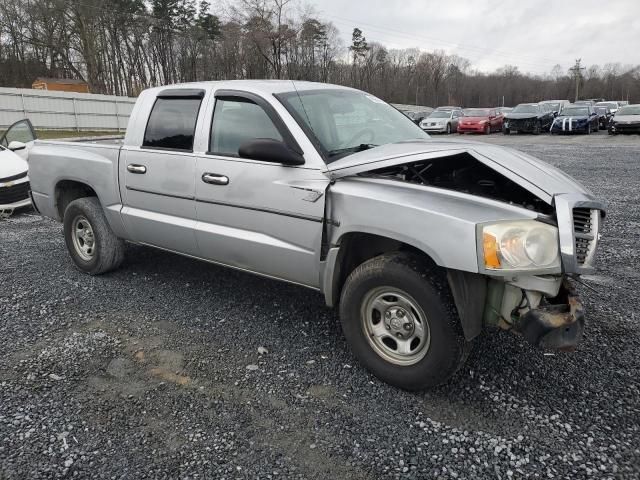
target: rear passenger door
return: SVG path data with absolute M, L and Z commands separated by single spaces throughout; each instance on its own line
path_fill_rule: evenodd
M 177 89 L 167 89 L 158 94 L 151 108 L 141 146 L 123 146 L 119 163 L 119 174 L 123 203 L 122 216 L 130 238 L 135 241 L 187 254 L 198 255 L 194 229 L 196 223 L 195 194 L 195 173 L 196 159 L 193 153 L 195 130 L 205 90 Z

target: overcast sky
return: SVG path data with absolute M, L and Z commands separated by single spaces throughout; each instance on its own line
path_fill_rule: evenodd
M 470 59 L 473 68 L 489 72 L 506 64 L 516 65 L 523 71 L 541 74 L 550 72 L 554 65 L 559 64 L 565 69 L 573 65 L 576 58 L 582 58 L 583 65 L 614 63 L 629 64 L 640 64 L 640 0 L 402 0 L 310 0 L 320 17 L 333 22 L 341 32 L 346 47 L 351 43 L 351 32 L 356 25 L 362 30 L 368 41 L 376 41 L 390 48 L 418 47 L 423 50 L 441 49 Z

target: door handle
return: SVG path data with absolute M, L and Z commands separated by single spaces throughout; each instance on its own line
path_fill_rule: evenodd
M 146 166 L 142 165 L 134 164 L 130 164 L 127 166 L 127 170 L 132 173 L 137 174 L 142 174 L 146 173 Z
M 229 185 L 229 179 L 227 176 L 211 173 L 204 173 L 201 178 L 203 182 L 210 184 L 219 185 Z

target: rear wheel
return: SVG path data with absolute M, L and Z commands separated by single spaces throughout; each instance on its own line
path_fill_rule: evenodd
M 446 278 L 440 271 L 427 265 L 420 257 L 405 253 L 395 252 L 370 259 L 355 269 L 348 277 L 341 296 L 340 313 L 343 332 L 358 360 L 377 377 L 391 385 L 410 390 L 418 390 L 438 385 L 449 379 L 463 363 L 469 353 L 471 344 L 465 341 Z
M 80 270 L 91 275 L 97 275 L 117 268 L 123 261 L 125 248 L 124 241 L 115 235 L 108 224 L 100 203 L 96 197 L 87 197 L 72 201 L 67 207 L 64 214 L 63 227 L 66 246 L 73 261 Z

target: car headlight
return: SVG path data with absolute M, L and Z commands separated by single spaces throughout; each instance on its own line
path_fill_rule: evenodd
M 532 220 L 524 220 L 495 223 L 482 226 L 482 243 L 483 261 L 485 269 L 502 271 L 517 270 L 534 270 L 560 268 L 560 260 L 558 243 L 558 231 L 556 227 Z

